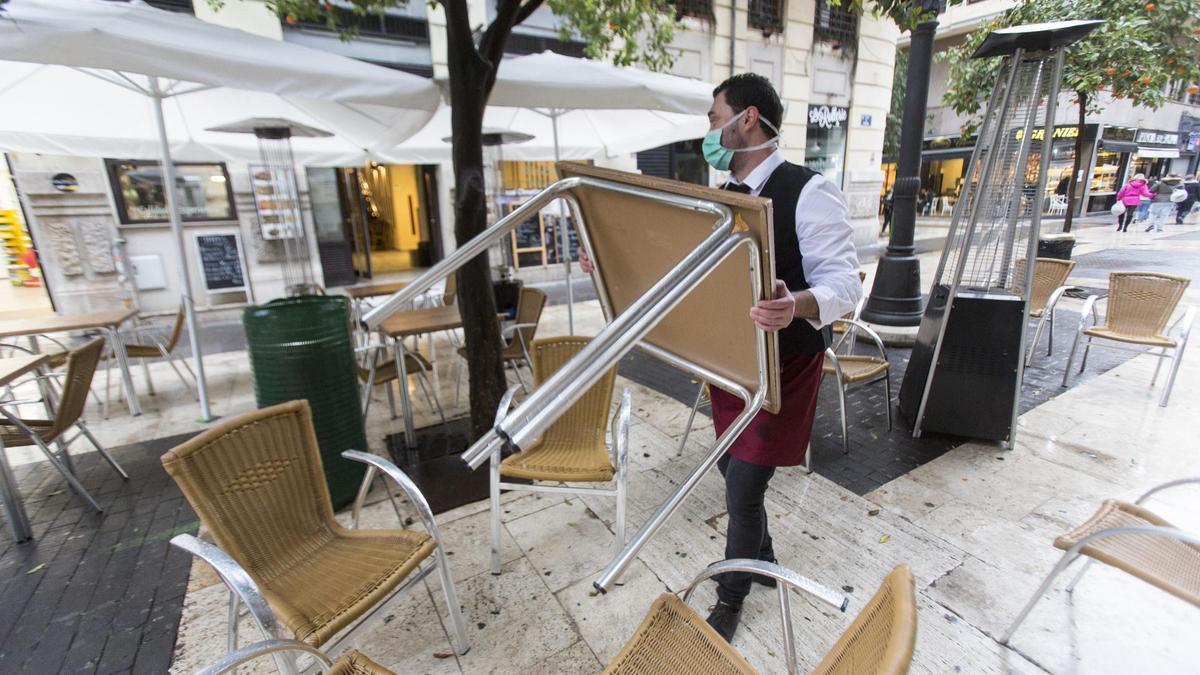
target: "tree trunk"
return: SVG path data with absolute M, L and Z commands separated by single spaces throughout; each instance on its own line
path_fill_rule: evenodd
M 455 180 L 455 237 L 460 247 L 485 230 L 487 225 L 482 138 L 483 113 L 487 99 L 492 67 L 479 56 L 472 42 L 465 3 L 445 3 L 447 11 L 448 59 L 452 123 L 452 155 Z M 500 353 L 502 344 L 488 258 L 485 252 L 473 259 L 457 272 L 457 296 L 464 325 L 469 381 L 469 406 L 473 437 L 477 439 L 493 427 L 497 407 L 507 385 Z
M 1079 175 L 1083 160 L 1084 133 L 1086 125 L 1086 114 L 1088 95 L 1083 92 L 1076 92 L 1078 105 L 1078 118 L 1077 133 L 1075 141 L 1073 165 L 1068 187 L 1067 198 L 1067 209 L 1064 216 L 1063 233 L 1071 232 L 1074 214 L 1074 207 Z M 1044 148 L 1050 148 L 1043 151 L 1052 153 L 1053 141 L 1048 144 L 1044 143 Z M 1052 155 L 1046 155 L 1047 163 Z

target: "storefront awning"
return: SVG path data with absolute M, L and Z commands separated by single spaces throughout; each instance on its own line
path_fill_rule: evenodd
M 1135 143 L 1128 141 L 1113 140 L 1107 139 L 1102 139 L 1100 143 L 1103 150 L 1118 152 L 1138 152 L 1138 147 Z
M 1138 146 L 1137 153 L 1140 158 L 1179 158 L 1180 154 L 1178 148 L 1153 148 Z

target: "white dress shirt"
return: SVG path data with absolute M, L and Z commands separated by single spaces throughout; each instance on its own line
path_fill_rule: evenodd
M 819 308 L 819 320 L 807 319 L 814 328 L 821 328 L 855 309 L 862 296 L 863 290 L 846 201 L 839 188 L 823 176 L 815 175 L 807 182 L 797 199 L 795 219 L 797 239 L 801 250 L 804 275 Z M 750 194 L 758 196 L 773 171 L 786 161 L 778 149 L 753 169 L 743 182 L 730 175 L 729 184 L 744 184 L 750 188 Z

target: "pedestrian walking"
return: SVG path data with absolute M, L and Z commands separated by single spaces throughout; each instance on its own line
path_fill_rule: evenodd
M 1200 200 L 1200 180 L 1199 182 L 1194 174 L 1189 174 L 1184 177 L 1182 188 L 1183 187 L 1187 194 L 1187 198 L 1178 204 L 1176 215 L 1176 224 L 1183 224 L 1184 220 L 1191 212 L 1193 208 Z
M 1148 189 L 1152 196 L 1149 209 L 1150 223 L 1144 231 L 1148 232 L 1154 230 L 1161 233 L 1165 223 L 1176 206 L 1171 196 L 1176 189 L 1182 187 L 1183 181 L 1179 176 L 1169 175 L 1151 184 Z
M 880 238 L 885 234 L 890 226 L 893 215 L 893 205 L 894 197 L 893 188 L 889 187 L 886 192 L 883 199 L 883 223 L 880 232 Z
M 724 479 L 728 518 L 725 559 L 743 558 L 776 561 L 764 503 L 766 489 L 777 468 L 803 464 L 812 431 L 825 351 L 831 343 L 830 323 L 853 309 L 863 294 L 848 207 L 837 183 L 806 167 L 787 162 L 776 145 L 784 108 L 771 82 L 758 74 L 744 73 L 729 78 L 716 88 L 708 117 L 711 127 L 703 142 L 704 158 L 717 170 L 731 172 L 724 189 L 771 199 L 774 205 L 775 287 L 745 315 L 731 314 L 730 321 L 753 321 L 760 329 L 778 333 L 780 360 L 780 410 L 777 415 L 760 410 L 717 464 Z M 774 587 L 774 580 L 746 573 L 719 574 L 716 602 L 706 620 L 726 641 L 731 640 L 740 620 L 742 604 L 754 583 Z M 715 434 L 721 436 L 746 406 L 744 400 L 715 386 L 710 388 Z M 590 272 L 592 264 L 581 255 L 581 267 Z
M 1152 196 L 1147 187 L 1147 183 L 1143 174 L 1138 173 L 1119 190 L 1116 196 L 1116 200 L 1125 206 L 1125 211 L 1118 219 L 1117 231 L 1127 231 L 1129 225 L 1134 219 L 1139 207 L 1142 198 Z

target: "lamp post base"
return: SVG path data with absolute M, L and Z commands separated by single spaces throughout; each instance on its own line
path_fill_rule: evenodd
M 892 326 L 919 326 L 924 312 L 924 302 L 920 288 L 920 270 L 919 261 L 915 254 L 897 256 L 889 255 L 879 260 L 871 293 L 860 317 L 870 323 Z M 880 291 L 885 291 L 888 295 L 883 295 Z

